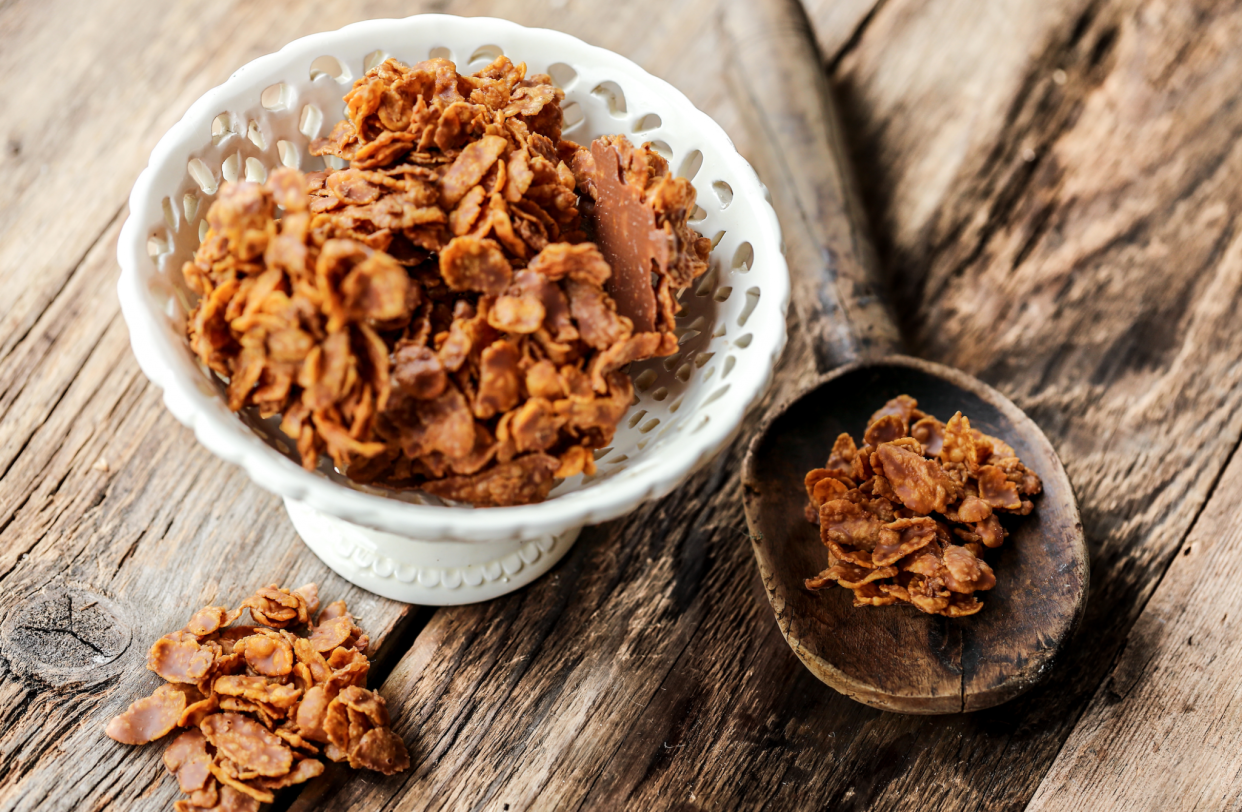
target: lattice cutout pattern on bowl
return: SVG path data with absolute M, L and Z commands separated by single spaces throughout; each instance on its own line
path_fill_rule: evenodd
M 699 465 L 733 436 L 743 409 L 764 389 L 783 343 L 788 281 L 774 216 L 759 183 L 723 133 L 676 91 L 614 55 L 555 32 L 538 31 L 495 20 L 471 20 L 429 15 L 400 21 L 374 21 L 298 41 L 277 54 L 246 66 L 220 89 L 207 125 L 151 159 L 159 177 L 144 191 L 141 179 L 130 202 L 134 219 L 150 209 L 145 235 L 149 267 L 136 269 L 145 284 L 148 308 L 160 312 L 160 333 L 197 366 L 196 388 L 216 401 L 213 413 L 223 408 L 223 385 L 194 361 L 183 335 L 184 319 L 194 300 L 179 271 L 206 232 L 205 215 L 223 180 L 263 181 L 280 164 L 308 171 L 324 168 L 323 159 L 308 155 L 309 140 L 327 133 L 345 111 L 341 97 L 366 70 L 390 56 L 410 64 L 434 56 L 452 59 L 464 73 L 480 69 L 502 53 L 527 64 L 528 73 L 549 73 L 565 92 L 565 137 L 586 144 L 599 135 L 622 133 L 637 143 L 651 142 L 676 173 L 693 181 L 699 201 L 691 224 L 714 242 L 710 270 L 681 295 L 677 331 L 681 342 L 676 355 L 631 365 L 638 398 L 621 423 L 612 447 L 596 452 L 598 473 L 566 480 L 555 489 L 548 505 L 637 478 L 652 480 L 638 491 L 646 499 L 675 487 L 659 469 L 676 459 Z M 277 430 L 278 420 L 241 417 L 266 444 L 296 462 L 291 442 Z M 354 485 L 325 463 L 318 473 L 350 488 L 408 502 L 435 502 L 421 494 Z M 531 47 L 531 34 L 573 42 L 579 52 L 606 54 L 613 65 L 550 47 Z M 342 518 L 397 529 L 360 511 L 336 511 Z M 623 510 L 588 510 L 582 521 L 599 521 Z M 207 94 L 178 127 L 202 115 Z M 160 384 L 140 350 L 136 334 L 135 348 L 148 374 Z M 302 494 L 259 481 L 293 499 Z M 530 528 L 519 526 L 517 534 L 539 531 L 537 520 Z M 283 56 L 283 64 L 257 65 Z M 374 35 L 357 35 L 367 25 Z

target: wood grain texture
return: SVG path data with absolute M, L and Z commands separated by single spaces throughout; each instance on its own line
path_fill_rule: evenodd
M 161 747 L 130 748 L 102 737 L 104 723 L 162 682 L 145 669 L 146 651 L 159 635 L 182 626 L 196 607 L 210 603 L 238 604 L 257 584 L 256 579 L 286 583 L 319 581 L 325 594 L 347 599 L 380 641 L 406 616 L 409 608 L 354 589 L 329 572 L 296 538 L 277 499 L 252 486 L 240 471 L 210 456 L 164 411 L 157 392 L 136 369 L 112 289 L 116 279 L 113 256 L 119 225 L 115 220 L 70 276 L 60 294 L 9 357 L 4 371 L 22 383 L 7 384 L 6 395 L 18 389 L 11 408 L 41 415 L 24 436 L 6 430 L 1 448 L 10 461 L 0 485 L 0 618 L 0 806 L 7 809 L 120 807 L 166 809 L 177 793 L 162 777 Z
M 1085 809 L 1144 810 L 1236 809 L 1242 800 L 1242 671 L 1237 641 L 1242 610 L 1242 457 L 1235 454 L 1211 499 L 1193 527 L 1184 546 L 1129 634 L 1122 654 L 1050 770 L 1028 809 L 1037 810 L 1063 809 L 1070 805 Z
M 294 804 L 306 808 L 656 808 L 1013 809 L 1026 803 L 1110 670 L 1119 648 L 1212 491 L 1242 432 L 1242 326 L 1236 319 L 1242 283 L 1235 213 L 1242 210 L 1238 4 L 1115 0 L 890 0 L 811 6 L 844 109 L 865 199 L 896 289 L 907 341 L 916 354 L 981 375 L 1038 420 L 1067 464 L 1092 548 L 1093 602 L 1068 662 L 1046 686 L 1001 709 L 937 719 L 885 715 L 833 693 L 809 674 L 781 639 L 758 585 L 740 504 L 738 445 L 668 498 L 585 534 L 560 566 L 525 591 L 482 606 L 438 611 L 383 687 L 417 762 L 406 777 L 340 776 L 310 788 Z M 126 749 L 98 737 L 103 720 L 155 683 L 137 666 L 145 638 L 179 624 L 198 599 L 239 597 L 260 573 L 296 581 L 322 575 L 271 497 L 204 452 L 168 416 L 132 361 L 113 295 L 115 234 L 128 189 L 158 137 L 197 96 L 245 62 L 298 36 L 360 19 L 432 11 L 495 15 L 565 30 L 625 54 L 682 89 L 749 150 L 724 84 L 710 0 L 610 3 L 600 0 L 214 4 L 8 0 L 0 9 L 0 157 L 9 190 L 0 205 L 0 634 L 6 651 L 50 645 L 71 663 L 93 644 L 107 661 L 116 643 L 80 603 L 73 633 L 11 633 L 9 624 L 69 629 L 56 601 L 88 588 L 116 606 L 133 640 L 118 658 L 53 684 L 6 652 L 0 672 L 0 809 L 167 809 L 174 794 L 154 748 Z M 812 365 L 796 324 L 775 393 L 797 389 Z M 378 600 L 362 611 L 365 626 L 380 637 L 403 610 Z M 844 38 L 823 28 L 838 13 L 867 24 Z M 355 594 L 324 575 L 327 594 Z
M 0 125 L 0 167 L 12 184 L 0 207 L 0 277 L 7 291 L 0 304 L 0 809 L 169 809 L 178 792 L 165 778 L 159 747 L 130 748 L 102 737 L 104 723 L 160 681 L 145 669 L 145 652 L 156 637 L 183 624 L 194 608 L 210 601 L 238 602 L 260 583 L 319 581 L 325 595 L 347 599 L 379 644 L 408 616 L 408 607 L 365 594 L 332 575 L 297 539 L 278 500 L 257 488 L 237 469 L 210 456 L 172 419 L 134 362 L 114 292 L 117 275 L 114 256 L 125 197 L 156 139 L 196 96 L 267 46 L 236 36 L 238 22 L 270 29 L 279 20 L 307 26 L 272 8 L 266 19 L 247 18 L 249 7 L 136 6 L 61 2 L 0 4 L 0 103 L 13 112 Z M 270 30 L 273 48 L 298 29 Z
M 901 338 L 883 281 L 839 115 L 809 20 L 799 0 L 770 0 L 764 3 L 733 3 L 723 12 L 719 30 L 729 54 L 723 67 L 734 101 L 752 147 L 749 160 L 764 180 L 782 228 L 782 248 L 791 273 L 791 307 L 796 310 L 800 336 L 810 345 L 819 374 L 862 358 L 878 358 L 901 351 Z
M 819 48 L 829 64 L 838 62 L 857 45 L 866 31 L 869 24 L 887 0 L 807 0 L 802 4 L 808 17 L 815 22 L 815 34 Z

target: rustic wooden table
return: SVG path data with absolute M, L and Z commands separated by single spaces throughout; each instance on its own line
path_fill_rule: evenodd
M 378 683 L 415 755 L 415 768 L 395 778 L 334 773 L 279 799 L 278 808 L 611 809 L 1233 808 L 1242 798 L 1242 671 L 1232 637 L 1242 623 L 1240 528 L 1242 403 L 1242 146 L 1242 4 L 1198 0 L 812 0 L 808 7 L 848 120 L 856 162 L 909 345 L 916 354 L 968 370 L 1005 392 L 1049 433 L 1077 489 L 1092 554 L 1092 593 L 1084 626 L 1048 683 L 1006 706 L 974 714 L 932 718 L 883 714 L 840 696 L 813 679 L 784 644 L 758 585 L 738 493 L 740 443 L 666 499 L 584 534 L 568 557 L 535 585 L 488 604 L 430 611 L 374 598 L 337 579 L 299 542 L 278 500 L 205 451 L 169 415 L 133 360 L 117 303 L 115 247 L 128 191 L 157 139 L 199 95 L 244 63 L 297 37 L 362 19 L 430 11 L 505 16 L 525 24 L 559 28 L 624 54 L 678 86 L 748 148 L 720 73 L 727 54 L 716 31 L 717 0 L 438 0 L 364 3 L 0 0 L 0 360 L 0 808 L 168 810 L 177 794 L 155 747 L 127 748 L 102 737 L 104 722 L 159 681 L 143 668 L 148 644 L 206 601 L 236 602 L 258 583 L 320 581 L 324 595 L 348 598 L 378 644 Z M 809 364 L 795 319 L 776 394 L 798 387 Z

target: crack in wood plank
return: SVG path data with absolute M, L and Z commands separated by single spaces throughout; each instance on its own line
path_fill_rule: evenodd
M 843 59 L 853 52 L 860 44 L 870 25 L 889 0 L 876 0 L 870 8 L 854 27 L 849 36 L 841 46 L 823 60 L 825 64 L 825 68 L 829 75 L 834 74 Z

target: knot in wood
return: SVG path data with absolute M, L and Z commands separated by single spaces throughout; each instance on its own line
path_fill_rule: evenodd
M 53 684 L 76 682 L 104 675 L 101 671 L 126 651 L 132 638 L 130 627 L 122 621 L 119 609 L 112 600 L 88 588 L 61 584 L 48 587 L 20 602 L 10 611 L 0 632 L 3 653 L 13 670 L 21 676 L 40 678 Z

